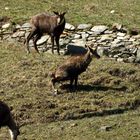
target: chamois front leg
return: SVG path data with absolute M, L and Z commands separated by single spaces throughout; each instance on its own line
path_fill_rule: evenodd
M 51 36 L 52 49 L 52 53 L 54 54 L 54 36 Z
M 53 79 L 51 79 L 51 85 L 53 90 L 53 94 L 56 95 L 58 94 L 58 90 L 56 88 L 55 90 L 55 85 L 56 81 L 53 77 Z
M 59 42 L 60 36 L 56 36 L 55 39 L 55 40 L 57 47 L 57 51 L 58 55 L 60 55 L 59 48 Z
M 78 80 L 78 76 L 76 76 L 74 80 L 75 80 L 75 89 L 77 89 Z

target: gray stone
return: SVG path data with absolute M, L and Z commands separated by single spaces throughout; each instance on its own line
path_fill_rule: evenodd
M 86 43 L 86 41 L 82 39 L 76 39 L 71 41 L 73 45 L 74 44 L 76 46 L 80 46 L 84 47 Z
M 79 24 L 77 28 L 77 29 L 81 30 L 88 29 L 92 27 L 92 24 Z
M 73 39 L 80 39 L 81 37 L 81 35 L 77 34 L 73 34 Z
M 12 38 L 22 37 L 25 36 L 25 31 L 19 31 L 15 32 L 12 36 Z
M 75 26 L 68 23 L 65 24 L 65 29 L 68 30 L 72 31 L 75 30 Z
M 117 36 L 117 39 L 120 40 L 124 40 L 124 37 L 122 36 Z
M 110 30 L 107 30 L 103 33 L 108 34 L 112 34 L 114 32 Z
M 117 61 L 120 62 L 124 62 L 124 59 L 122 58 L 117 58 Z
M 37 45 L 41 45 L 45 43 L 49 38 L 49 35 L 45 35 L 43 36 L 37 41 Z
M 112 28 L 114 30 L 121 30 L 122 26 L 121 24 L 117 23 L 113 23 Z
M 98 47 L 97 49 L 97 53 L 101 56 L 108 56 L 109 50 L 108 52 L 109 47 L 105 47 L 101 46 L 103 47 Z
M 29 23 L 24 23 L 22 26 L 22 28 L 31 28 L 31 24 Z
M 97 34 L 101 34 L 108 29 L 108 27 L 103 25 L 98 25 L 100 26 L 95 26 L 90 30 L 96 33 Z
M 118 31 L 117 36 L 123 37 L 127 34 L 123 33 L 119 32 Z
M 86 39 L 85 40 L 89 37 L 89 34 L 84 32 L 82 34 L 82 39 Z
M 16 29 L 20 29 L 21 27 L 18 23 L 15 27 Z
M 2 29 L 7 29 L 12 25 L 9 23 L 4 23 L 6 24 L 2 25 Z
M 112 126 L 102 126 L 100 129 L 100 130 L 105 131 L 110 131 L 112 128 Z
M 136 58 L 140 60 L 140 48 L 137 49 Z
M 133 56 L 132 56 L 127 59 L 128 63 L 134 63 L 136 58 Z

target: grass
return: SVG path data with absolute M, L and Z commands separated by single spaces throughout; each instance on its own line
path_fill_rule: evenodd
M 132 1 L 134 0 L 91 0 L 67 0 L 39 0 L 41 1 L 36 0 L 32 0 L 28 1 L 24 0 L 6 0 L 8 1 L 1 0 L 0 5 L 0 10 L 1 16 L 6 16 L 10 17 L 12 21 L 20 23 L 27 21 L 29 21 L 30 17 L 34 15 L 43 11 L 49 11 L 50 13 L 54 10 L 61 11 L 67 11 L 66 17 L 67 21 L 75 25 L 77 25 L 81 23 L 91 23 L 94 25 L 103 24 L 107 25 L 111 25 L 115 22 L 122 24 L 129 28 L 139 27 L 140 23 L 140 16 L 139 18 L 140 12 L 140 1 L 138 0 Z M 109 13 L 113 10 L 115 10 L 114 14 Z M 5 7 L 9 7 L 9 10 L 5 10 Z
M 139 87 L 140 74 L 139 70 L 140 66 L 136 64 L 119 63 L 115 61 L 106 58 L 102 58 L 99 60 L 94 59 L 85 73 L 82 74 L 79 78 L 79 84 L 77 92 L 70 92 L 67 87 L 67 82 L 62 84 L 64 86 L 57 85 L 60 94 L 56 96 L 53 96 L 50 84 L 49 72 L 54 70 L 56 66 L 63 62 L 68 56 L 63 56 L 53 55 L 46 53 L 39 55 L 32 50 L 32 54 L 27 55 L 23 46 L 19 44 L 8 44 L 5 42 L 1 42 L 0 45 L 1 48 L 0 53 L 0 71 L 1 75 L 0 80 L 0 100 L 4 101 L 12 107 L 12 112 L 18 124 L 22 125 L 19 139 L 24 140 L 28 139 L 33 140 L 42 140 L 47 139 L 51 140 L 56 139 L 60 140 L 70 139 L 77 140 L 82 139 L 86 139 L 90 140 L 95 139 L 99 140 L 102 139 L 123 139 L 124 137 L 128 139 L 138 139 L 140 135 L 139 130 L 139 106 L 140 102 Z M 0 130 L 0 139 L 8 139 L 7 130 L 8 129 L 4 128 Z M 111 130 L 107 131 L 99 129 L 103 126 L 111 126 Z

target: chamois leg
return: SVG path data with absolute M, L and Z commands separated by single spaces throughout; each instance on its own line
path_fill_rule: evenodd
M 58 91 L 59 90 L 55 89 L 55 83 L 58 81 L 54 78 L 52 79 L 51 80 L 51 85 L 55 96 L 56 94 L 57 96 Z
M 33 36 L 35 36 L 37 33 L 37 29 L 35 28 L 33 29 L 32 30 L 28 36 L 26 41 L 27 49 L 27 53 L 30 53 L 29 46 L 29 42 L 31 38 L 32 40 Z
M 60 36 L 56 36 L 55 39 L 55 40 L 57 47 L 57 51 L 58 55 L 60 55 L 59 48 L 59 42 Z
M 77 87 L 78 79 L 78 75 L 76 78 L 75 76 L 75 90 Z
M 54 36 L 51 36 L 52 49 L 52 53 L 54 54 Z
M 8 123 L 9 130 L 11 137 L 12 140 L 17 140 L 17 136 L 20 134 L 18 126 L 16 126 L 16 124 L 12 117 L 12 115 L 9 120 L 9 125 Z
M 73 81 L 74 83 L 74 78 L 71 78 L 70 81 L 70 87 L 72 90 Z
M 39 53 L 36 43 L 38 40 L 39 39 L 41 38 L 42 34 L 40 33 L 38 34 L 37 34 L 33 41 L 35 50 L 38 52 L 36 53 Z

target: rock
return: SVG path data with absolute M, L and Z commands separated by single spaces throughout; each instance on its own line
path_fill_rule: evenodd
M 98 47 L 97 50 L 98 55 L 103 56 L 108 56 L 109 50 L 108 52 L 109 48 L 110 47 Z
M 115 13 L 115 10 L 111 10 L 110 13 L 113 14 Z
M 6 24 L 2 25 L 2 29 L 7 29 L 12 25 L 9 23 L 4 23 Z
M 77 46 L 80 46 L 85 47 L 86 41 L 82 39 L 75 39 L 71 41 L 71 43 Z
M 100 41 L 98 42 L 102 42 L 111 41 L 114 40 L 109 36 L 111 35 L 102 35 Z
M 29 23 L 24 23 L 22 26 L 22 28 L 31 28 L 31 24 Z
M 134 63 L 136 58 L 133 56 L 132 56 L 127 59 L 128 63 Z
M 120 31 L 122 27 L 122 25 L 118 23 L 114 23 L 112 26 L 112 29 L 115 31 Z
M 120 62 L 124 62 L 123 58 L 117 58 L 117 61 Z
M 43 36 L 37 41 L 37 45 L 41 45 L 46 42 L 49 38 L 49 35 L 45 35 Z
M 86 40 L 89 36 L 89 34 L 84 32 L 82 34 L 82 39 Z
M 123 33 L 119 32 L 118 31 L 117 36 L 123 37 L 127 34 Z
M 77 28 L 77 29 L 81 30 L 88 29 L 92 27 L 92 24 L 79 24 Z
M 96 33 L 97 34 L 101 34 L 105 32 L 108 28 L 109 27 L 102 25 L 98 25 L 100 26 L 95 26 L 90 30 Z
M 100 130 L 105 131 L 110 131 L 112 128 L 112 126 L 102 126 L 100 129 Z
M 68 23 L 65 24 L 65 29 L 68 30 L 72 31 L 75 30 L 75 27 L 72 25 Z
M 80 39 L 81 37 L 81 35 L 77 34 L 73 34 L 72 37 L 73 35 L 73 39 Z
M 12 36 L 12 38 L 22 37 L 25 36 L 25 31 L 19 31 L 15 32 Z
M 20 29 L 21 27 L 18 23 L 15 27 L 16 29 Z
M 139 60 L 140 60 L 140 48 L 138 48 L 136 54 L 136 59 Z

